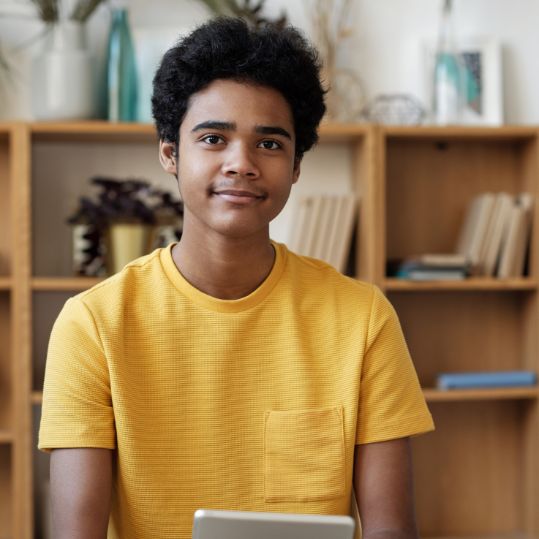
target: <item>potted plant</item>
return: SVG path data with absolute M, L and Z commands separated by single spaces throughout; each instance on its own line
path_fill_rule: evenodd
M 106 227 L 107 267 L 110 273 L 115 273 L 119 271 L 130 261 L 147 253 L 150 249 L 150 244 L 152 228 L 155 223 L 155 215 L 147 200 L 150 195 L 150 186 L 148 182 L 136 179 L 118 180 L 101 177 L 96 177 L 91 180 L 93 184 L 101 187 L 98 199 L 101 215 Z
M 96 107 L 95 98 L 95 86 L 94 59 L 86 47 L 85 23 L 105 0 L 77 0 L 68 4 L 73 6 L 69 11 L 66 7 L 67 2 L 62 0 L 26 0 L 33 8 L 33 14 L 28 15 L 29 20 L 38 19 L 44 24 L 44 31 L 35 38 L 43 38 L 43 46 L 32 62 L 32 110 L 35 118 L 46 120 L 77 119 L 90 118 L 94 115 Z M 0 56 L 0 68 L 9 70 L 10 66 L 6 56 Z M 8 17 L 17 15 L 1 10 L 0 15 Z

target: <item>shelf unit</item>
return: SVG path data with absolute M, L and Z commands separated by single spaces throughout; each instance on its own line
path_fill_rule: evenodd
M 539 186 L 539 129 L 530 127 L 478 128 L 408 128 L 323 124 L 320 147 L 345 147 L 350 180 L 360 199 L 355 262 L 356 277 L 376 283 L 387 294 L 399 314 L 425 394 L 438 428 L 435 433 L 414 439 L 417 512 L 421 535 L 431 537 L 539 539 L 539 420 L 539 391 L 536 387 L 487 390 L 441 391 L 434 388 L 436 372 L 455 370 L 539 369 L 539 269 L 538 218 L 533 227 L 529 274 L 519 279 L 503 280 L 478 278 L 461 281 L 415 283 L 385 276 L 387 259 L 424 252 L 451 252 L 467 205 L 474 195 L 485 190 L 527 191 L 537 195 Z M 46 346 L 52 323 L 68 296 L 97 284 L 101 279 L 73 278 L 70 267 L 70 232 L 64 221 L 92 175 L 154 177 L 162 173 L 156 158 L 156 137 L 152 126 L 95 122 L 16 124 L 0 126 L 0 158 L 0 187 L 11 195 L 7 213 L 0 211 L 0 223 L 11 231 L 11 242 L 0 244 L 0 332 L 10 337 L 11 349 L 7 357 L 0 349 L 0 377 L 10 371 L 9 421 L 3 425 L 0 406 L 0 537 L 39 538 L 39 486 L 47 474 L 48 458 L 35 450 Z M 1 266 L 4 253 L 10 264 Z
M 538 218 L 534 220 L 527 276 L 517 279 L 470 278 L 462 281 L 414 282 L 385 277 L 385 267 L 388 260 L 423 253 L 453 253 L 466 208 L 473 197 L 484 191 L 517 193 L 527 191 L 537 198 L 539 186 L 539 135 L 537 129 L 530 127 L 478 128 L 413 128 L 385 127 L 378 129 L 378 183 L 382 192 L 378 208 L 379 236 L 382 250 L 376 276 L 398 313 L 423 387 L 432 387 L 439 372 L 528 369 L 537 371 L 539 367 Z M 414 439 L 415 475 L 418 522 L 422 535 L 431 537 L 450 536 L 485 537 L 539 537 L 539 393 L 536 387 L 465 391 L 424 390 L 438 429 L 433 435 Z

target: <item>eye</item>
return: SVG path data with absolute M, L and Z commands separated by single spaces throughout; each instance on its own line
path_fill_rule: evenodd
M 223 138 L 221 136 L 214 134 L 209 134 L 204 136 L 199 139 L 209 145 L 216 145 L 224 142 Z
M 282 146 L 280 143 L 274 140 L 263 140 L 263 141 L 259 143 L 259 147 L 261 147 L 268 150 L 276 150 L 281 148 Z

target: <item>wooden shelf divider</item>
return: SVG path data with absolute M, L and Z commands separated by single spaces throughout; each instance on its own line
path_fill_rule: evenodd
M 83 291 L 97 284 L 103 280 L 103 278 L 83 277 L 34 277 L 32 280 L 32 290 L 37 291 Z
M 420 281 L 395 278 L 386 278 L 383 283 L 384 289 L 388 291 L 408 291 L 412 292 L 431 291 L 492 291 L 501 292 L 506 291 L 510 292 L 515 291 L 533 291 L 537 289 L 538 284 L 536 280 L 528 278 L 503 279 L 487 278 L 469 278 L 461 280 L 452 280 L 454 281 L 440 280 Z

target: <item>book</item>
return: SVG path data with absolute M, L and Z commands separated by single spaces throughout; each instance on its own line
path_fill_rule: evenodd
M 530 194 L 522 193 L 517 198 L 511 209 L 506 237 L 502 249 L 497 274 L 498 278 L 505 278 L 518 277 L 523 276 L 526 254 L 529 244 L 529 239 L 532 221 L 532 208 L 533 200 Z
M 292 223 L 291 236 L 288 244 L 291 250 L 300 254 L 303 247 L 302 242 L 309 222 L 311 201 L 309 197 L 303 197 L 298 202 Z
M 496 267 L 499 260 L 502 245 L 507 231 L 511 216 L 511 212 L 514 202 L 514 197 L 506 193 L 502 192 L 497 194 L 493 208 L 489 234 L 486 239 L 479 265 L 481 269 L 481 274 L 487 276 L 494 276 Z
M 311 204 L 309 210 L 310 212 L 309 225 L 304 231 L 304 241 L 300 254 L 313 257 L 313 254 L 317 238 L 320 215 L 323 197 L 319 196 L 310 196 Z
M 345 272 L 348 258 L 350 253 L 351 241 L 356 220 L 357 202 L 355 195 L 350 194 L 342 197 L 342 202 L 339 209 L 337 228 L 337 233 L 333 240 L 330 260 L 328 262 L 334 266 L 339 272 Z
M 457 246 L 457 253 L 464 255 L 470 263 L 474 272 L 480 272 L 479 264 L 482 251 L 485 243 L 494 205 L 495 197 L 493 193 L 482 193 L 473 199 L 466 214 L 465 221 L 460 234 Z
M 537 376 L 535 372 L 531 371 L 498 371 L 494 372 L 481 372 L 459 373 L 442 373 L 437 376 L 437 388 L 442 390 L 457 389 L 486 388 L 509 387 L 526 387 L 535 385 L 537 382 Z
M 292 227 L 292 231 L 289 246 L 291 250 L 301 255 L 320 259 L 326 261 L 340 271 L 344 271 L 350 250 L 350 244 L 356 220 L 357 198 L 352 194 L 334 196 L 321 194 L 323 195 L 312 195 L 301 198 L 298 203 Z
M 453 253 L 431 254 L 428 253 L 411 258 L 417 260 L 421 264 L 425 266 L 451 268 L 457 268 L 459 269 L 464 268 L 469 264 L 466 258 L 463 254 L 457 253 Z
M 523 212 L 522 223 L 517 236 L 512 273 L 514 277 L 520 277 L 524 275 L 527 250 L 529 246 L 532 221 L 533 197 L 527 193 L 523 193 L 517 198 L 517 202 Z
M 316 230 L 316 239 L 313 251 L 311 255 L 315 258 L 327 261 L 329 252 L 329 233 L 331 228 L 332 222 L 335 218 L 334 205 L 334 197 L 330 196 L 323 196 L 321 202 L 320 215 Z

